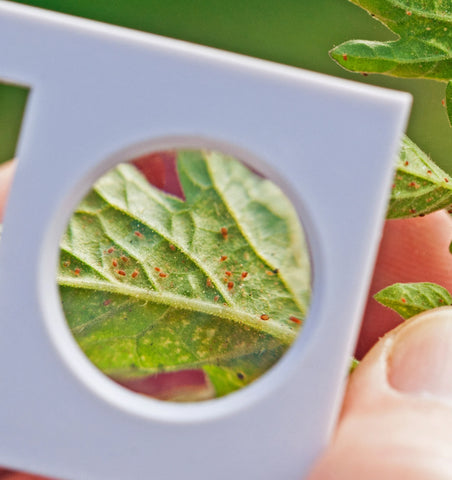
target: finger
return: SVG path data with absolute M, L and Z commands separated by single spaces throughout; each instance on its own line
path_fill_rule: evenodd
M 384 307 L 373 299 L 373 295 L 382 289 L 394 283 L 417 282 L 432 282 L 441 285 L 452 292 L 452 256 L 449 251 L 449 245 L 452 240 L 452 220 L 449 214 L 443 210 L 421 218 L 394 220 L 387 221 L 385 227 L 372 282 L 356 353 L 357 357 L 361 358 L 383 334 L 392 329 L 402 321 L 401 316 L 389 309 Z
M 316 466 L 309 480 L 397 480 L 445 480 L 451 478 L 452 466 L 452 306 L 426 312 L 412 319 L 388 334 L 372 349 L 351 377 L 338 430 L 330 448 Z
M 10 161 L 0 165 L 0 222 L 3 221 L 4 210 L 5 208 L 15 170 L 16 165 L 16 161 Z

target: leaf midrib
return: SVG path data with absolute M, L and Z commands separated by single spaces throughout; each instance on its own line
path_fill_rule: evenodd
M 93 280 L 80 277 L 75 278 L 59 274 L 58 279 L 59 286 L 62 286 L 109 292 L 113 294 L 118 294 L 131 297 L 146 302 L 150 301 L 159 304 L 167 305 L 171 307 L 203 313 L 248 326 L 256 330 L 267 333 L 278 339 L 283 343 L 288 345 L 292 344 L 298 333 L 298 332 L 287 327 L 274 320 L 270 319 L 266 321 L 261 320 L 258 315 L 252 315 L 245 311 L 227 306 L 214 304 L 197 299 L 176 295 L 166 292 L 159 292 L 152 290 L 134 286 L 124 283 L 119 283 L 105 282 L 98 280 Z

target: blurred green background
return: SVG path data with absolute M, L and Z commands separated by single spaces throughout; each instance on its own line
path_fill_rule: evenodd
M 168 36 L 325 73 L 411 92 L 415 99 L 408 133 L 439 165 L 452 174 L 452 159 L 448 154 L 452 146 L 452 135 L 441 101 L 444 97 L 445 84 L 422 80 L 403 80 L 380 76 L 365 77 L 344 71 L 329 58 L 328 51 L 335 45 L 352 38 L 383 40 L 395 38 L 386 28 L 372 18 L 364 11 L 345 0 L 108 0 L 37 0 L 18 2 Z M 0 162 L 13 157 L 27 92 L 16 87 L 0 85 Z

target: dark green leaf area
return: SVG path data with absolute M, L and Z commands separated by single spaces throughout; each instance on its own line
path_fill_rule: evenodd
M 77 341 L 94 364 L 110 375 L 119 377 L 152 375 L 160 372 L 204 368 L 220 392 L 232 391 L 239 385 L 253 380 L 278 359 L 297 336 L 300 321 L 305 318 L 310 296 L 310 269 L 308 252 L 297 214 L 289 201 L 273 183 L 255 174 L 236 160 L 219 154 L 188 151 L 179 153 L 177 167 L 186 200 L 171 196 L 153 187 L 133 166 L 124 164 L 109 172 L 96 183 L 92 191 L 80 204 L 71 218 L 61 244 L 59 281 L 64 311 Z M 241 365 L 244 372 L 242 378 L 236 377 Z
M 398 313 L 405 319 L 407 319 L 418 314 L 431 309 L 452 304 L 452 297 L 446 289 L 436 284 L 424 282 L 419 283 L 400 283 L 389 286 L 374 295 L 374 298 L 383 305 L 392 309 Z
M 350 0 L 355 4 L 367 10 L 372 16 L 380 21 L 389 28 L 399 37 L 397 41 L 380 42 L 357 40 L 346 42 L 333 49 L 330 53 L 333 59 L 343 67 L 351 71 L 381 73 L 401 77 L 419 77 L 447 81 L 452 79 L 452 0 Z M 448 98 L 448 109 L 450 112 L 450 98 Z
M 443 208 L 448 208 L 452 203 L 452 179 L 432 161 L 409 139 L 405 137 L 402 143 L 402 147 L 397 162 L 397 170 L 394 180 L 387 214 L 387 218 L 402 218 L 413 217 L 430 213 Z
M 88 291 L 61 286 L 61 292 L 67 318 L 73 334 L 80 346 L 94 364 L 105 373 L 114 377 L 132 377 L 185 369 L 207 367 L 206 372 L 211 374 L 214 384 L 218 383 L 222 386 L 221 391 L 245 384 L 254 379 L 279 359 L 287 347 L 272 336 L 246 326 L 233 324 L 211 315 L 196 313 L 167 306 L 150 303 L 143 305 L 126 296 L 99 291 Z M 220 378 L 225 372 L 245 372 L 242 380 L 234 373 L 223 386 L 224 380 L 216 379 L 214 372 L 218 372 Z M 85 302 L 81 314 L 81 302 Z M 83 321 L 79 320 L 83 314 Z

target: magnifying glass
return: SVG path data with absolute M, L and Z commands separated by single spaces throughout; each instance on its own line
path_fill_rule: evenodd
M 19 162 L 7 209 L 0 249 L 1 376 L 0 423 L 5 440 L 0 449 L 0 465 L 61 478 L 195 478 L 300 479 L 327 443 L 336 418 L 376 252 L 392 175 L 392 163 L 411 103 L 407 94 L 362 85 L 224 52 L 1 1 L 0 20 L 0 80 L 31 88 L 18 149 Z

